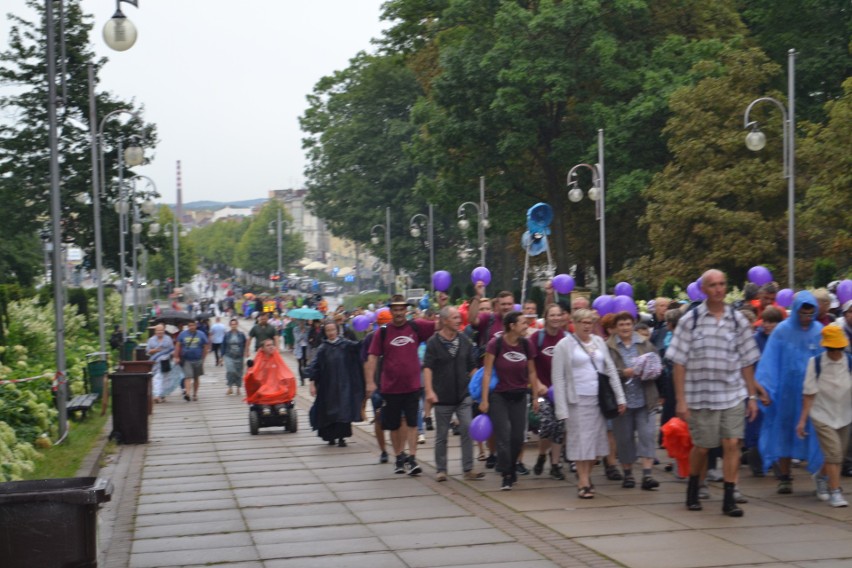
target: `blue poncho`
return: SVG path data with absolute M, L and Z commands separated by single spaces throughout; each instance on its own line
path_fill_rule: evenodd
M 798 312 L 805 303 L 817 308 L 817 300 L 810 292 L 802 291 L 795 295 L 789 317 L 777 326 L 770 336 L 757 368 L 756 379 L 768 392 L 772 403 L 767 407 L 762 407 L 764 419 L 759 439 L 759 450 L 763 459 L 764 469 L 768 469 L 777 459 L 786 457 L 808 461 L 808 470 L 813 473 L 823 465 L 823 458 L 812 424 L 808 421 L 806 430 L 808 434 L 803 440 L 797 436 L 795 430 L 801 413 L 805 373 L 809 359 L 821 353 L 825 349 L 820 345 L 822 325 L 812 318 L 804 329 L 800 323 Z

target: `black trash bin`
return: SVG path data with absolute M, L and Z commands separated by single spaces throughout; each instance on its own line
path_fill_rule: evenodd
M 81 477 L 0 483 L 0 564 L 5 568 L 85 568 L 97 566 L 97 513 L 99 504 L 110 500 L 113 489 L 112 483 L 106 479 L 91 477 Z
M 149 412 L 149 394 L 151 387 L 151 375 L 150 371 L 130 373 L 118 373 L 110 374 L 113 428 L 111 436 L 122 444 L 140 444 L 147 443 L 149 438 L 148 418 Z

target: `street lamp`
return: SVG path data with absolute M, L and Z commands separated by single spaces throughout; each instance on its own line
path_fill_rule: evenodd
M 787 179 L 788 193 L 788 287 L 794 290 L 795 272 L 794 268 L 795 258 L 795 110 L 795 59 L 796 51 L 791 48 L 788 52 L 788 108 L 772 97 L 761 97 L 752 101 L 747 107 L 744 114 L 744 128 L 749 130 L 745 140 L 747 148 L 753 151 L 758 151 L 764 148 L 766 141 L 766 137 L 760 129 L 757 121 L 749 121 L 749 113 L 757 103 L 766 102 L 773 103 L 781 112 L 784 124 L 782 131 L 783 145 L 783 163 L 782 176 Z
M 119 169 L 119 195 L 116 204 L 116 210 L 119 215 L 119 237 L 121 292 L 122 297 L 121 324 L 123 339 L 127 340 L 127 333 L 126 316 L 127 312 L 126 301 L 126 263 L 125 234 L 128 229 L 128 215 L 130 208 L 123 177 L 125 165 L 132 167 L 140 165 L 144 162 L 144 153 L 141 148 L 132 141 L 130 146 L 122 151 L 122 140 L 120 138 L 118 144 Z
M 109 47 L 116 51 L 125 51 L 133 46 L 137 38 L 137 33 L 135 25 L 123 14 L 120 6 L 121 2 L 126 2 L 138 8 L 138 0 L 116 0 L 116 11 L 111 19 L 104 25 L 103 32 L 103 36 L 104 40 Z
M 392 295 L 393 273 L 391 262 L 391 247 L 390 224 L 390 207 L 386 207 L 386 221 L 384 225 L 380 224 L 376 224 L 370 229 L 371 241 L 374 245 L 378 244 L 380 240 L 378 234 L 376 233 L 376 229 L 382 229 L 385 233 L 385 240 L 387 272 L 387 282 L 389 295 Z
M 429 250 L 430 272 L 430 292 L 434 295 L 434 285 L 431 276 L 435 272 L 434 265 L 434 234 L 433 211 L 433 204 L 428 204 L 428 217 L 421 213 L 413 215 L 410 220 L 410 232 L 411 236 L 417 238 L 421 236 L 422 231 L 417 221 L 420 217 L 426 222 L 427 228 L 427 241 Z
M 584 167 L 592 172 L 592 186 L 588 191 L 588 197 L 596 203 L 596 218 L 600 223 L 600 266 L 599 275 L 601 295 L 606 294 L 606 272 L 605 207 L 604 158 L 604 130 L 599 128 L 597 145 L 598 153 L 598 163 L 594 165 L 583 163 L 573 166 L 567 176 L 568 194 L 569 200 L 576 203 L 583 199 L 583 191 L 579 188 L 577 180 L 577 170 Z
M 132 242 L 133 246 L 132 257 L 133 291 L 133 322 L 139 321 L 139 280 L 137 264 L 137 250 L 139 247 L 139 236 L 142 232 L 144 228 L 140 214 L 140 211 L 146 215 L 153 213 L 155 209 L 155 205 L 150 199 L 146 199 L 140 206 L 137 202 L 135 184 L 131 193 L 130 199 L 133 209 L 133 222 L 130 227 L 132 235 Z M 141 164 L 144 159 L 144 154 L 139 147 L 138 152 L 135 149 L 130 155 Z M 150 177 L 137 174 L 135 179 L 143 179 L 153 186 L 155 194 L 157 192 L 156 184 Z M 153 235 L 160 229 L 158 224 L 155 231 L 152 226 L 149 230 L 149 234 Z M 126 155 L 134 147 L 129 147 L 125 153 Z
M 480 252 L 480 266 L 485 266 L 486 245 L 485 238 L 485 231 L 490 225 L 488 218 L 488 206 L 484 199 L 485 185 L 485 176 L 480 176 L 480 195 L 479 204 L 471 202 L 464 202 L 458 207 L 457 215 L 459 219 L 458 226 L 465 232 L 470 226 L 469 220 L 465 217 L 464 208 L 469 205 L 474 208 L 476 212 L 478 221 L 478 237 Z
M 287 226 L 287 222 L 282 219 L 282 210 L 278 207 L 277 214 L 277 219 L 269 222 L 268 225 L 268 231 L 269 235 L 277 235 L 277 272 L 280 279 L 282 272 L 282 241 L 283 227 Z

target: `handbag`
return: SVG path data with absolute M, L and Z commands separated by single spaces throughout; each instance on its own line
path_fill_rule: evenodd
M 603 415 L 607 419 L 611 419 L 616 418 L 619 414 L 618 403 L 608 375 L 600 372 L 597 368 L 594 358 L 587 352 L 588 355 L 597 373 L 598 381 L 598 404 Z M 577 337 L 572 334 L 572 336 L 582 348 L 582 345 Z
M 171 370 L 171 360 L 169 359 L 162 359 L 164 360 L 160 360 L 159 365 L 160 363 L 160 369 L 161 373 L 166 374 L 170 372 Z

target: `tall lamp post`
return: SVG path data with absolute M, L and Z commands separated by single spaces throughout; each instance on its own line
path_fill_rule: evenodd
M 760 129 L 758 121 L 749 121 L 749 113 L 755 105 L 762 102 L 771 102 L 780 110 L 784 123 L 782 131 L 783 139 L 783 165 L 782 176 L 787 179 L 788 195 L 788 287 L 794 290 L 795 278 L 795 133 L 795 59 L 796 51 L 791 48 L 788 52 L 788 104 L 787 108 L 775 98 L 769 97 L 761 97 L 752 101 L 747 107 L 744 114 L 744 128 L 750 130 L 746 137 L 746 147 L 753 151 L 758 151 L 764 148 L 766 143 L 766 137 Z
M 583 191 L 579 188 L 577 180 L 577 171 L 581 168 L 586 168 L 592 172 L 593 184 L 588 193 L 589 198 L 596 202 L 596 218 L 599 222 L 600 228 L 600 266 L 599 275 L 601 295 L 606 294 L 606 255 L 605 204 L 604 161 L 604 130 L 599 128 L 597 145 L 598 153 L 598 163 L 594 165 L 583 163 L 573 166 L 567 176 L 567 184 L 570 189 L 568 193 L 569 200 L 576 203 L 583 199 Z
M 152 214 L 155 209 L 155 205 L 150 199 L 146 199 L 140 206 L 135 199 L 135 185 L 131 195 L 131 202 L 133 209 L 133 222 L 130 227 L 132 235 L 132 263 L 133 285 L 133 321 L 138 323 L 139 317 L 139 279 L 137 265 L 137 251 L 139 247 L 139 237 L 144 228 L 140 212 L 146 215 Z M 137 175 L 135 179 L 143 179 L 153 186 L 156 193 L 156 185 L 150 177 L 142 175 Z M 154 223 L 149 226 L 149 235 L 155 235 L 159 230 L 159 224 Z
M 128 215 L 130 211 L 130 205 L 124 181 L 124 165 L 131 167 L 141 165 L 144 160 L 144 153 L 138 145 L 131 145 L 122 151 L 122 142 L 119 138 L 118 149 L 119 165 L 118 169 L 119 177 L 119 198 L 114 207 L 119 216 L 119 239 L 120 273 L 121 291 L 122 297 L 121 326 L 123 339 L 127 340 L 127 333 L 126 316 L 127 312 L 126 299 L 126 263 L 125 234 L 128 230 Z
M 179 228 L 177 216 L 174 216 L 171 228 L 167 225 L 164 229 L 164 236 L 167 238 L 173 238 L 174 279 L 174 289 L 178 288 L 180 285 L 179 262 L 179 236 L 186 236 L 186 232 Z
M 485 266 L 486 250 L 485 231 L 490 225 L 488 218 L 488 206 L 484 199 L 485 187 L 485 176 L 480 176 L 480 195 L 479 203 L 467 202 L 462 203 L 458 208 L 457 215 L 459 219 L 458 226 L 464 231 L 468 229 L 470 225 L 469 220 L 465 217 L 464 208 L 469 205 L 474 208 L 476 212 L 478 221 L 478 239 L 480 251 L 480 266 Z
M 271 235 L 277 235 L 277 272 L 280 279 L 282 272 L 282 241 L 283 227 L 287 226 L 287 222 L 282 219 L 282 212 L 280 208 L 277 211 L 277 220 L 270 221 L 268 224 L 268 233 Z
M 376 229 L 383 229 L 385 232 L 385 240 L 387 272 L 387 283 L 389 295 L 392 295 L 393 277 L 393 272 L 391 262 L 391 246 L 390 223 L 390 207 L 386 207 L 386 221 L 384 225 L 380 224 L 376 224 L 370 229 L 371 241 L 376 246 L 379 242 L 379 238 Z
M 430 273 L 430 292 L 434 295 L 434 285 L 431 276 L 435 272 L 434 261 L 434 233 L 433 210 L 433 204 L 428 204 L 428 216 L 421 213 L 413 215 L 410 220 L 410 232 L 411 236 L 417 238 L 421 236 L 422 232 L 417 220 L 421 218 L 426 222 L 427 228 L 427 239 L 429 251 Z

